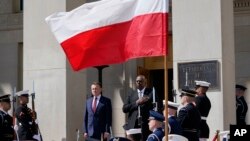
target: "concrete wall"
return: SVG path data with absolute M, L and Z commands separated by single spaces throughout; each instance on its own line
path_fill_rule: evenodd
M 45 22 L 46 17 L 55 12 L 66 11 L 67 7 L 66 3 L 70 5 L 68 2 L 60 0 L 51 1 L 49 0 L 43 0 L 35 1 L 29 0 L 24 2 L 24 72 L 23 76 L 24 82 L 24 89 L 32 89 L 33 80 L 35 82 L 36 100 L 36 108 L 40 125 L 40 127 L 44 140 L 49 141 L 57 141 L 76 140 L 76 129 L 81 129 L 82 119 L 82 104 L 84 100 L 85 82 L 85 77 L 84 79 L 85 72 L 76 73 L 71 71 L 71 69 L 68 64 L 62 49 L 50 31 L 48 26 Z M 78 4 L 83 3 L 83 1 L 78 1 Z M 76 2 L 72 2 L 74 6 Z
M 19 66 L 18 55 L 20 55 L 21 44 L 23 40 L 22 20 L 23 16 L 22 13 L 14 13 L 13 11 L 12 2 L 8 0 L 1 0 L 0 3 L 0 67 L 0 95 L 5 94 L 9 94 L 13 92 L 14 87 L 18 87 L 19 79 L 17 79 L 21 77 L 19 73 Z
M 235 61 L 236 67 L 235 65 L 236 73 L 236 83 L 243 85 L 244 85 L 248 88 L 246 92 L 245 93 L 245 97 L 248 104 L 248 107 L 250 107 L 250 67 L 249 69 L 250 63 L 250 39 L 249 41 L 250 33 L 250 12 L 238 12 L 236 13 L 235 14 Z M 248 110 L 246 120 L 247 124 L 250 124 L 250 113 Z
M 180 0 L 178 1 L 172 1 L 173 11 L 172 22 L 173 30 L 173 50 L 174 72 L 174 81 L 178 79 L 178 63 L 214 60 L 218 61 L 220 65 L 220 90 L 214 91 L 209 91 L 207 94 L 211 101 L 212 107 L 208 119 L 208 123 L 210 127 L 210 139 L 214 136 L 216 130 L 229 130 L 229 124 L 235 122 L 235 116 L 231 116 L 235 114 L 234 79 L 234 47 L 233 24 L 233 9 L 232 0 L 205 0 L 201 1 L 197 0 Z M 176 88 L 178 87 L 178 82 L 177 81 L 173 82 Z

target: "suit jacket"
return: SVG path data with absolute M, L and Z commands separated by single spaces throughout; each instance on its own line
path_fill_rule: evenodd
M 153 109 L 153 103 L 152 105 L 153 98 L 152 89 L 150 88 L 145 88 L 143 96 L 148 96 L 149 98 L 149 100 L 145 103 L 141 105 L 140 106 L 140 111 L 142 119 L 141 127 L 138 124 L 138 106 L 135 102 L 139 99 L 137 90 L 135 90 L 129 94 L 128 95 L 125 102 L 123 106 L 123 112 L 128 114 L 128 118 L 127 122 L 124 126 L 124 129 L 127 130 L 131 129 L 136 128 L 142 128 L 142 140 L 144 140 L 145 141 L 150 133 L 148 126 L 149 111 Z M 156 102 L 158 99 L 156 94 L 156 96 Z
M 123 112 L 128 114 L 128 121 L 126 126 L 125 127 L 126 130 L 138 127 L 137 119 L 138 117 L 138 105 L 136 103 L 137 100 L 139 99 L 137 90 L 134 90 L 133 92 L 128 95 L 125 102 L 123 106 Z M 149 111 L 153 109 L 152 99 L 153 101 L 152 93 L 152 89 L 150 88 L 145 88 L 144 94 L 142 95 L 150 97 L 149 98 L 149 100 L 147 102 L 142 105 L 140 105 L 140 112 L 142 117 L 142 121 L 146 121 L 148 124 L 149 112 Z
M 110 133 L 110 129 L 112 122 L 112 110 L 111 101 L 109 98 L 102 96 L 101 96 L 99 100 L 99 102 L 96 108 L 96 112 L 93 112 L 92 107 L 92 105 L 93 97 L 92 97 L 88 99 L 87 98 L 84 122 L 84 127 L 83 131 L 88 134 L 89 137 L 97 139 L 101 139 L 101 134 L 105 132 L 106 132 Z

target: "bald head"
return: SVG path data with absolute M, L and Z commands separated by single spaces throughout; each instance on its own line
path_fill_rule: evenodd
M 136 85 L 137 89 L 142 90 L 145 86 L 146 88 L 146 79 L 144 75 L 138 75 L 136 79 Z

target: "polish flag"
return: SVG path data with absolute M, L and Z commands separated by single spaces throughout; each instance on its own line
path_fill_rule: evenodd
M 47 17 L 46 20 L 56 38 L 62 47 L 73 69 L 76 71 L 89 67 L 120 63 L 127 61 L 128 59 L 151 56 L 161 56 L 166 55 L 167 45 L 167 29 L 168 4 L 168 0 L 102 0 L 97 2 L 87 3 L 71 11 L 55 13 Z

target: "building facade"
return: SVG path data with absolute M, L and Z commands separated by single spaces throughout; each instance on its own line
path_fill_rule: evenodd
M 52 13 L 60 11 L 68 11 L 81 5 L 86 2 L 92 2 L 87 0 L 25 0 L 24 4 L 22 0 L 0 0 L 0 7 L 0 93 L 12 93 L 15 87 L 17 90 L 28 89 L 32 92 L 34 87 L 36 94 L 35 104 L 40 127 L 44 140 L 49 141 L 69 141 L 76 140 L 76 129 L 82 130 L 83 117 L 86 99 L 90 94 L 90 84 L 94 81 L 98 81 L 98 70 L 93 67 L 77 72 L 73 72 L 62 49 L 50 31 L 47 24 L 45 22 L 45 18 Z M 235 124 L 235 83 L 243 84 L 250 89 L 250 45 L 250 0 L 205 0 L 201 1 L 197 0 L 179 0 L 171 2 L 171 11 L 169 23 L 169 53 L 167 58 L 168 78 L 169 99 L 173 99 L 170 92 L 174 87 L 177 91 L 180 87 L 180 73 L 178 70 L 180 64 L 212 61 L 216 61 L 219 68 L 217 72 L 218 82 L 217 89 L 212 89 L 207 94 L 211 101 L 212 107 L 208 120 L 210 128 L 210 139 L 214 136 L 216 130 L 229 130 L 229 124 Z M 102 70 L 103 94 L 112 99 L 113 113 L 113 123 L 112 127 L 114 136 L 124 136 L 125 134 L 122 127 L 126 120 L 126 116 L 122 111 L 122 106 L 127 94 L 130 90 L 135 88 L 134 82 L 137 74 L 142 73 L 146 75 L 149 80 L 148 84 L 155 87 L 161 99 L 164 98 L 164 57 L 151 57 L 130 60 L 124 63 L 112 65 Z M 247 90 L 246 95 L 247 103 L 250 103 L 250 90 Z M 248 112 L 247 123 L 250 124 L 250 112 Z

